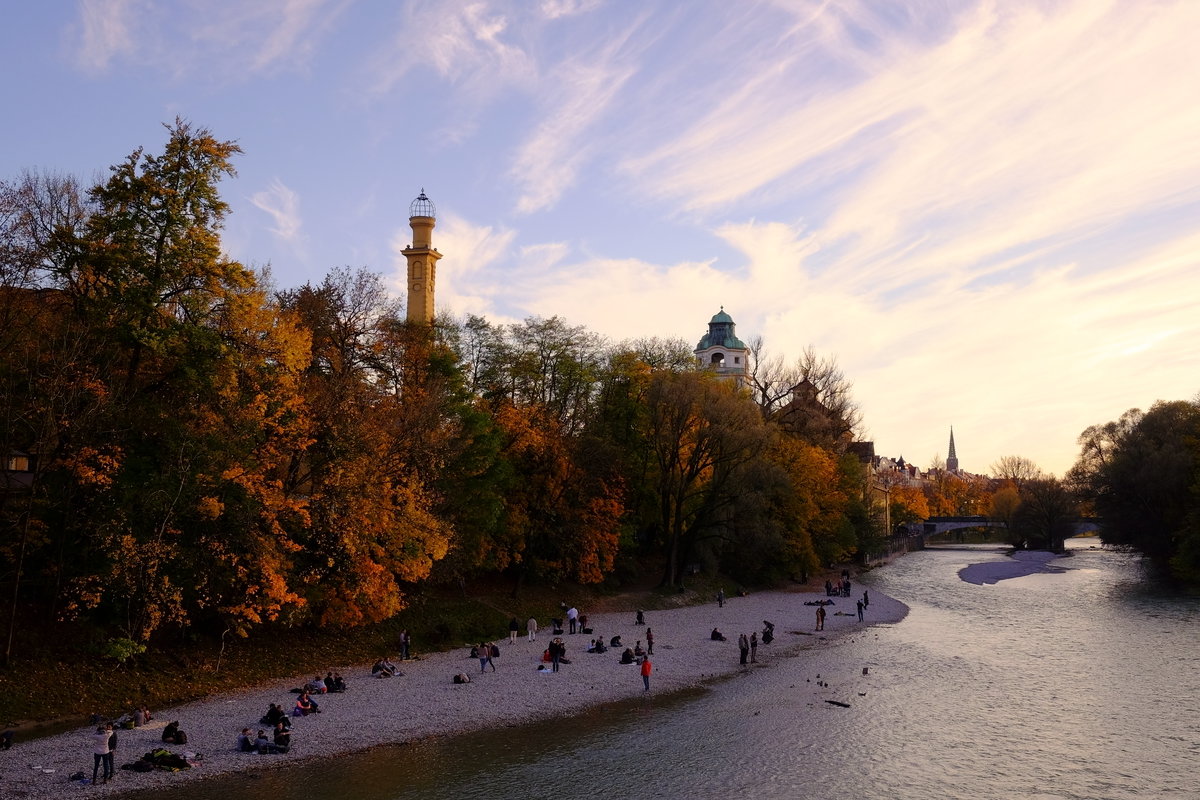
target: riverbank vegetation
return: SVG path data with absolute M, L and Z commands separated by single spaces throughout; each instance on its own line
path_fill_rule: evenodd
M 1167 568 L 1176 579 L 1200 586 L 1200 398 L 1190 401 L 1160 401 L 1146 412 L 1133 408 L 1114 421 L 1089 427 L 1080 435 L 1081 456 L 1068 475 L 1068 481 L 1103 521 L 1101 537 L 1106 544 L 1136 548 Z
M 220 231 L 228 209 L 218 190 L 240 148 L 177 120 L 161 154 L 137 149 L 86 192 L 71 178 L 34 172 L 0 185 L 0 446 L 7 457 L 0 500 L 5 665 L 52 650 L 39 637 L 87 644 L 69 657 L 125 670 L 156 662 L 194 644 L 206 652 L 241 637 L 287 640 L 298 631 L 368 629 L 395 621 L 430 593 L 502 582 L 513 595 L 562 584 L 612 588 L 647 578 L 676 591 L 695 572 L 749 585 L 796 579 L 878 547 L 883 525 L 868 503 L 864 467 L 848 449 L 859 417 L 837 364 L 810 353 L 788 366 L 756 349 L 751 394 L 696 367 L 688 342 L 641 339 L 613 342 L 554 317 L 501 326 L 475 316 L 411 326 L 379 275 L 361 269 L 333 268 L 323 280 L 292 288 L 274 287 L 268 270 L 248 268 L 221 250 Z M 790 389 L 804 385 L 807 413 L 796 414 Z M 776 418 L 786 408 L 790 416 L 786 435 Z

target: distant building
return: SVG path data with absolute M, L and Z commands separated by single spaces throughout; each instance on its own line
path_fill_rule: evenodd
M 436 209 L 423 190 L 410 205 L 410 226 L 412 230 L 412 243 L 401 252 L 407 258 L 407 319 L 409 323 L 431 324 L 435 314 L 434 295 L 435 291 L 436 263 L 442 256 L 432 245 L 431 235 L 436 223 Z
M 702 367 L 713 370 L 719 376 L 735 379 L 740 386 L 746 382 L 748 366 L 749 348 L 735 334 L 735 324 L 730 315 L 725 312 L 722 306 L 720 311 L 710 319 L 708 333 L 701 338 L 694 352 Z
M 959 463 L 956 452 L 955 442 L 953 428 L 951 425 L 950 431 L 949 448 L 945 467 L 948 472 L 956 474 L 959 473 Z

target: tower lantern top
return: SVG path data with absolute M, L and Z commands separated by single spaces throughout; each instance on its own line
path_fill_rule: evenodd
M 436 218 L 436 209 L 434 204 L 427 196 L 422 188 L 420 193 L 410 206 L 410 219 L 416 217 L 423 217 Z

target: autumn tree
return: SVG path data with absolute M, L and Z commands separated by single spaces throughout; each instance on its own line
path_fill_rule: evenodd
M 1082 455 L 1071 472 L 1071 481 L 1090 497 L 1101 520 L 1101 537 L 1105 543 L 1136 548 L 1160 564 L 1167 565 L 1175 576 L 1190 582 L 1200 582 L 1200 502 L 1197 494 L 1200 483 L 1200 402 L 1194 401 L 1157 402 L 1147 413 L 1135 409 L 1125 413 L 1117 422 L 1087 428 L 1080 438 Z
M 684 567 L 695 553 L 697 544 L 705 538 L 726 535 L 740 489 L 741 469 L 766 448 L 771 437 L 753 403 L 739 393 L 735 385 L 701 372 L 677 373 L 663 372 L 654 374 L 647 397 L 649 439 L 655 455 L 655 478 L 659 513 L 657 522 L 667 561 L 663 584 L 678 585 Z
M 1065 540 L 1073 532 L 1073 521 L 1079 515 L 1071 494 L 1057 478 L 1050 477 L 1027 480 L 1020 489 L 1021 501 L 1013 516 L 1013 524 L 1009 531 L 1010 540 L 1015 546 L 1032 549 L 1043 549 L 1060 553 L 1063 549 Z
M 1008 481 L 1019 490 L 1026 482 L 1043 477 L 1043 471 L 1032 461 L 1022 456 L 1010 455 L 999 459 L 991 465 L 991 471 L 992 477 L 1000 481 Z

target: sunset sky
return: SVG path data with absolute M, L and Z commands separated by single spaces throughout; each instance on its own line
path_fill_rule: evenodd
M 222 193 L 232 209 L 223 237 L 228 254 L 252 267 L 269 267 L 280 288 L 320 280 L 334 266 L 364 267 L 383 273 L 401 294 L 409 203 L 423 187 L 437 205 L 438 309 L 503 322 L 556 315 L 617 340 L 645 335 L 699 340 L 722 305 L 745 341 L 761 334 L 769 352 L 793 361 L 807 345 L 838 360 L 852 384 L 877 452 L 926 466 L 945 453 L 952 424 L 962 468 L 983 474 L 1000 457 L 1019 454 L 1060 475 L 1074 463 L 1080 431 L 1156 401 L 1197 398 L 1200 379 L 1200 2 L 1142 0 L 1061 2 L 645 0 L 414 0 L 89 0 L 36 3 L 0 0 L 0 38 L 9 68 L 1 95 L 0 178 L 33 168 L 76 175 L 90 183 L 139 146 L 161 151 L 168 123 L 178 115 L 244 148 Z

